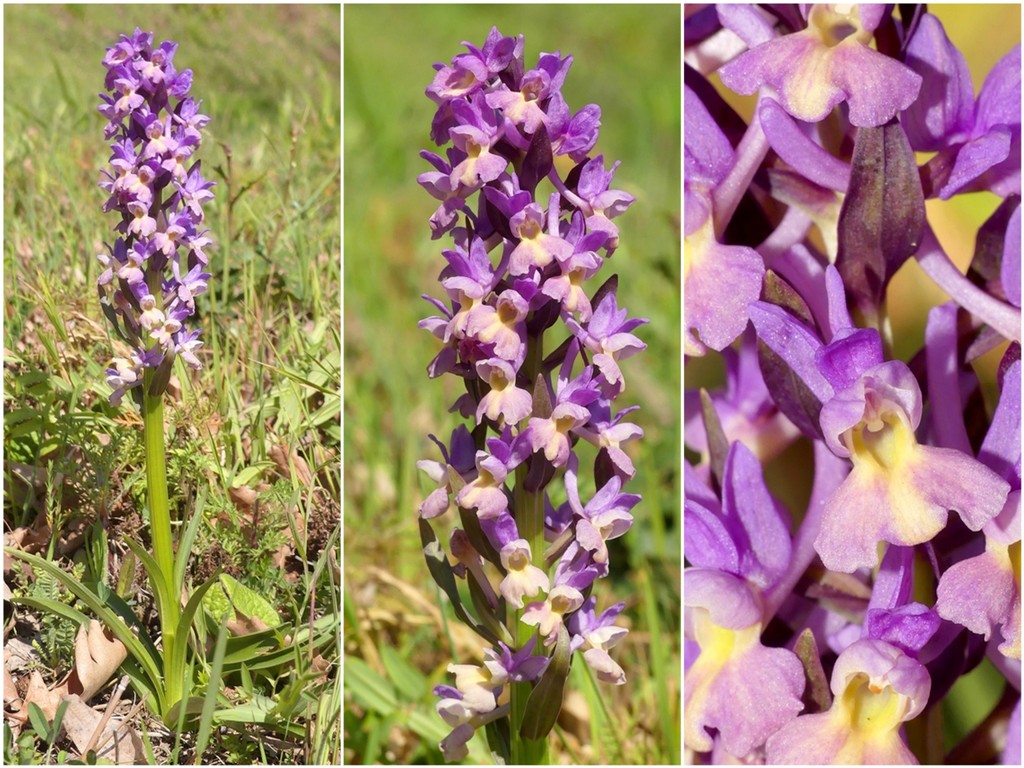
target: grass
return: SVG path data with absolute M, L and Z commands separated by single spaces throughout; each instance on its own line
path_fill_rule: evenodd
M 433 106 L 423 95 L 435 61 L 451 59 L 463 39 L 480 44 L 493 24 L 506 34 L 525 34 L 528 64 L 542 51 L 561 50 L 576 57 L 562 92 L 573 110 L 593 101 L 602 108 L 602 131 L 596 151 L 622 161 L 615 183 L 635 195 L 638 202 L 620 219 L 621 247 L 603 274 L 620 274 L 620 303 L 652 322 L 639 331 L 649 350 L 623 364 L 630 385 L 623 400 L 642 405 L 638 420 L 647 434 L 632 456 L 639 470 L 631 490 L 643 494 L 633 530 L 612 548 L 613 576 L 598 585 L 600 605 L 625 599 L 631 633 L 615 655 L 628 675 L 625 687 L 590 689 L 577 665 L 553 741 L 553 760 L 604 763 L 679 763 L 679 471 L 679 93 L 679 9 L 665 6 L 532 6 L 352 6 L 345 8 L 345 526 L 345 760 L 351 763 L 440 762 L 437 743 L 448 732 L 433 710 L 432 686 L 447 680 L 445 665 L 480 660 L 482 644 L 455 619 L 429 578 L 420 548 L 415 512 L 426 490 L 414 462 L 436 454 L 426 435 L 447 436 L 458 421 L 446 411 L 458 394 L 454 381 L 428 380 L 424 369 L 437 350 L 435 340 L 415 326 L 431 309 L 418 296 L 437 293 L 441 243 L 431 241 L 427 221 L 436 204 L 414 181 L 427 167 L 417 150 L 428 147 Z M 471 743 L 470 762 L 491 761 L 480 738 Z
M 337 555 L 340 511 L 340 304 L 339 171 L 340 9 L 336 6 L 23 6 L 5 8 L 4 512 L 5 530 L 76 578 L 101 583 L 128 602 L 143 626 L 153 627 L 152 601 L 123 537 L 147 537 L 141 419 L 133 407 L 110 408 L 103 370 L 118 348 L 95 298 L 96 259 L 113 223 L 101 210 L 104 194 L 95 186 L 109 155 L 96 107 L 103 82 L 103 49 L 136 24 L 180 45 L 175 64 L 194 69 L 193 93 L 212 117 L 200 152 L 205 175 L 218 183 L 206 217 L 215 241 L 209 292 L 198 300 L 204 370 L 194 374 L 181 366 L 166 406 L 172 514 L 183 523 L 202 514 L 189 571 L 195 585 L 220 570 L 267 600 L 283 624 L 263 648 L 274 655 L 236 661 L 244 638 L 227 638 L 227 655 L 215 659 L 213 628 L 208 659 L 198 660 L 197 677 L 224 684 L 210 686 L 199 733 L 161 729 L 141 712 L 133 723 L 156 762 L 331 763 L 340 760 L 340 684 L 337 643 L 313 641 L 342 613 Z M 47 613 L 19 605 L 8 629 L 37 648 L 51 671 L 50 686 L 72 665 L 73 628 Z M 5 761 L 50 762 L 76 757 L 66 738 L 52 746 L 43 736 L 9 718 L 5 723 Z M 16 594 L 76 603 L 59 585 L 18 575 L 13 585 Z M 259 713 L 247 725 L 223 716 L 230 709 Z M 137 698 L 129 691 L 122 701 L 126 711 Z

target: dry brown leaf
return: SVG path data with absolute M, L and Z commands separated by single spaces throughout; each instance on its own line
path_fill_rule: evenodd
M 61 699 L 61 695 L 66 689 L 62 686 L 52 691 L 47 686 L 38 670 L 34 670 L 30 675 L 28 688 L 22 702 L 21 719 L 25 719 L 27 715 L 29 704 L 34 703 L 38 706 L 45 716 L 48 722 L 52 722 Z
M 21 698 L 18 694 L 16 684 L 8 669 L 6 667 L 4 670 L 3 695 L 3 700 L 5 705 L 19 700 Z
M 67 692 L 81 696 L 83 700 L 87 701 L 100 690 L 113 675 L 127 656 L 127 650 L 123 643 L 115 637 L 98 621 L 91 620 L 88 629 L 80 628 L 75 643 L 75 668 L 67 682 Z
M 237 637 L 257 633 L 270 628 L 262 620 L 257 617 L 248 617 L 244 615 L 236 610 L 236 618 L 227 622 L 226 626 L 233 636 Z
M 40 513 L 31 526 L 16 528 L 9 532 L 4 534 L 5 545 L 29 553 L 35 553 L 40 551 L 48 544 L 51 537 L 51 530 L 44 514 Z
M 30 668 L 35 664 L 41 664 L 41 657 L 35 648 L 16 637 L 12 637 L 4 640 L 4 656 L 5 668 L 10 672 L 18 672 Z
M 145 756 L 141 739 L 134 729 L 121 722 L 112 719 L 107 722 L 98 740 L 99 748 L 96 755 L 101 759 L 112 761 L 119 764 L 144 764 Z M 88 747 L 103 715 L 90 707 L 77 695 L 68 695 L 63 698 L 68 701 L 68 707 L 63 720 L 63 728 L 81 754 Z
M 251 515 L 253 512 L 257 497 L 257 492 L 246 485 L 236 488 L 232 487 L 228 489 L 228 495 L 237 508 L 243 513 Z
M 46 685 L 38 671 L 32 672 L 22 708 L 26 714 L 29 703 L 36 703 L 49 721 L 54 719 L 58 705 L 67 694 L 79 695 L 86 701 L 96 694 L 114 674 L 127 655 L 127 651 L 121 641 L 111 636 L 99 621 L 91 620 L 88 629 L 80 627 L 75 643 L 75 668 L 67 678 L 51 690 Z
M 307 488 L 312 485 L 312 474 L 307 463 L 294 448 L 289 452 L 284 445 L 277 444 L 270 447 L 268 455 L 277 467 L 279 474 L 285 478 L 294 477 L 300 485 Z

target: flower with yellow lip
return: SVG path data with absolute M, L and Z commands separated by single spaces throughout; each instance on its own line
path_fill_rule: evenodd
M 735 758 L 743 758 L 763 744 L 767 738 L 793 719 L 804 708 L 800 698 L 804 688 L 804 673 L 800 662 L 791 650 L 766 647 L 761 643 L 763 604 L 755 589 L 745 580 L 732 574 L 707 568 L 691 568 L 684 572 L 686 616 L 687 658 L 697 645 L 700 655 L 686 659 L 684 714 L 684 743 L 687 748 L 699 752 L 711 752 L 715 742 L 706 729 L 717 729 L 723 747 Z
M 956 510 L 970 530 L 979 530 L 1002 510 L 1010 485 L 978 460 L 957 450 L 919 444 L 914 433 L 921 420 L 921 391 L 910 369 L 901 361 L 889 361 L 867 368 L 851 386 L 833 396 L 821 407 L 820 422 L 826 443 L 837 456 L 851 458 L 853 470 L 825 503 L 821 528 L 814 545 L 827 569 L 850 573 L 861 567 L 873 567 L 878 562 L 878 543 L 885 542 L 906 547 L 929 542 L 946 524 L 948 509 Z
M 774 90 L 785 111 L 799 120 L 814 122 L 822 121 L 839 102 L 848 102 L 850 124 L 866 127 L 882 125 L 915 101 L 921 88 L 922 78 L 899 61 L 869 47 L 875 29 L 884 17 L 885 6 L 880 5 L 818 5 L 811 6 L 805 29 L 761 43 L 721 68 L 720 75 L 726 86 L 741 94 L 751 94 L 766 86 Z
M 920 714 L 927 702 L 931 687 L 931 680 L 924 666 L 893 645 L 879 640 L 862 639 L 853 643 L 840 654 L 833 671 L 830 685 L 835 698 L 828 712 L 799 716 L 769 738 L 765 747 L 769 764 L 918 764 L 917 759 L 902 740 L 900 729 L 903 724 Z

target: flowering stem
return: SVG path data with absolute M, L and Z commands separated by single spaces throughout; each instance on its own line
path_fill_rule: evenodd
M 514 495 L 517 528 L 521 536 L 530 544 L 532 564 L 546 571 L 544 560 L 544 489 L 530 492 L 526 487 L 527 464 L 517 467 Z M 547 760 L 547 739 L 534 740 L 522 738 L 519 733 L 532 687 L 528 682 L 511 684 L 510 733 L 512 764 L 531 765 L 545 764 Z M 527 380 L 535 384 L 543 359 L 543 336 L 528 336 L 527 353 L 522 370 Z M 513 612 L 511 619 L 514 623 L 509 629 L 520 649 L 533 637 L 537 630 L 521 621 L 523 609 Z M 539 641 L 534 650 L 535 655 L 543 654 L 543 646 Z
M 150 396 L 149 387 L 153 372 L 147 368 L 143 392 L 143 413 L 147 484 L 151 534 L 154 558 L 159 568 L 163 584 L 153 590 L 159 595 L 161 591 L 166 592 L 166 600 L 159 600 L 163 650 L 166 674 L 167 701 L 170 706 L 180 700 L 184 682 L 180 674 L 166 668 L 172 658 L 180 612 L 180 596 L 176 593 L 173 582 L 174 566 L 174 556 L 166 477 L 166 463 L 163 418 L 163 395 Z

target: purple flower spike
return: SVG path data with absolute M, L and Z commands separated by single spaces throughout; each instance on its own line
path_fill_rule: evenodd
M 213 198 L 211 182 L 202 179 L 199 161 L 187 167 L 202 140 L 200 130 L 210 118 L 196 113 L 196 104 L 188 95 L 192 73 L 177 71 L 172 63 L 177 45 L 168 41 L 153 49 L 152 34 L 136 29 L 132 36 L 122 35 L 120 41 L 107 50 L 103 63 L 107 70 L 106 87 L 110 94 L 101 94 L 100 113 L 108 119 L 104 135 L 112 140 L 111 171 L 104 171 L 99 186 L 111 195 L 103 208 L 121 214 L 114 228 L 119 234 L 108 254 L 97 256 L 105 270 L 98 280 L 101 299 L 118 335 L 134 349 L 130 359 L 116 358 L 106 380 L 113 390 L 109 401 L 118 405 L 126 392 L 143 385 L 145 368 L 162 371 L 166 376 L 154 375 L 149 394 L 156 396 L 163 393 L 174 357 L 179 355 L 192 369 L 202 367 L 196 352 L 202 345 L 198 329 L 188 329 L 184 322 L 196 312 L 195 298 L 205 292 L 210 274 L 203 269 L 209 260 L 202 248 L 212 243 L 200 228 L 204 218 L 203 204 Z
M 857 126 L 868 127 L 882 125 L 915 101 L 921 86 L 922 78 L 903 64 L 867 47 L 881 18 L 870 6 L 837 6 L 815 5 L 810 8 L 806 29 L 762 43 L 720 69 L 723 82 L 738 93 L 751 94 L 767 84 L 778 93 L 779 101 L 789 114 L 800 120 L 811 122 L 823 120 L 838 103 L 845 101 L 849 104 L 850 123 Z
M 438 277 L 447 300 L 425 297 L 436 313 L 418 323 L 443 345 L 426 369 L 432 378 L 447 373 L 462 379 L 452 411 L 474 423 L 453 432 L 450 450 L 441 446 L 442 459 L 418 462 L 433 484 L 419 508 L 420 531 L 432 575 L 452 602 L 462 603 L 452 577 L 465 579 L 473 600 L 473 616 L 457 604 L 456 615 L 493 646 L 484 652 L 485 665 L 452 665 L 457 685 L 438 688 L 437 712 L 452 730 L 439 746 L 446 760 L 464 759 L 468 740 L 482 727 L 505 720 L 487 731 L 496 759 L 507 764 L 520 754 L 520 740 L 540 741 L 554 725 L 573 654 L 578 651 L 599 681 L 622 686 L 626 673 L 612 656 L 627 631 L 615 625 L 622 603 L 595 617 L 595 600 L 585 602 L 596 580 L 610 575 L 612 554 L 607 542 L 628 532 L 639 497 L 623 487 L 640 471 L 624 447 L 644 434 L 640 426 L 623 419 L 637 408 L 615 403 L 626 387 L 620 362 L 647 347 L 633 332 L 644 323 L 618 304 L 615 278 L 591 285 L 619 243 L 617 220 L 636 200 L 632 194 L 612 187 L 619 163 L 591 153 L 598 140 L 601 112 L 593 103 L 573 113 L 561 91 L 573 57 L 544 52 L 531 69 L 526 65 L 524 38 L 503 37 L 494 27 L 481 48 L 470 44 L 448 64 L 439 64 L 426 94 L 437 106 L 429 135 L 443 149 L 420 154 L 433 167 L 416 180 L 436 201 L 428 223 L 434 240 L 450 233 L 454 244 L 441 252 L 448 263 Z M 580 455 L 574 451 L 581 437 L 598 448 L 592 472 L 600 488 L 585 504 L 579 495 Z M 113 175 L 104 186 L 113 199 L 127 196 L 140 207 L 137 227 L 148 227 L 148 200 L 138 197 L 134 180 L 119 184 Z M 454 499 L 459 525 L 448 536 L 451 559 L 445 555 L 432 521 L 442 519 Z M 121 250 L 104 257 L 104 280 L 111 283 L 119 269 L 134 276 L 135 260 Z M 185 303 L 203 289 L 206 273 L 188 267 L 178 299 Z M 508 683 L 527 684 L 527 712 L 508 703 Z M 148 324 L 162 334 L 165 321 L 154 301 Z M 186 180 L 182 192 L 198 199 L 203 190 Z M 555 161 L 566 154 L 575 166 Z M 514 638 L 531 638 L 513 647 Z

